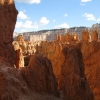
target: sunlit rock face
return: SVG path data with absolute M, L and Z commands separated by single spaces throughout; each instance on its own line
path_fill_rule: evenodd
M 15 7 L 14 1 L 12 0 L 0 0 L 0 59 L 9 63 L 13 66 L 14 64 L 14 58 L 15 60 L 14 56 L 14 52 L 15 54 L 12 44 L 13 38 L 13 34 L 16 22 L 16 20 L 18 12 Z
M 99 51 L 100 46 L 100 42 L 96 42 L 97 37 L 94 42 L 94 40 L 90 42 L 85 42 L 87 41 L 83 42 L 85 41 L 75 44 L 64 44 L 60 42 L 57 41 L 53 42 L 42 42 L 38 45 L 37 50 L 37 52 L 42 54 L 44 56 L 48 57 L 48 60 L 49 58 L 51 62 L 53 67 L 53 71 L 58 81 L 58 85 L 59 83 L 60 73 L 62 68 L 63 62 L 64 62 L 66 57 L 65 56 L 62 51 L 64 47 L 65 46 L 69 47 L 67 48 L 74 47 L 80 49 L 81 53 L 82 51 L 83 62 L 81 62 L 81 63 L 85 62 L 84 63 L 85 72 L 84 72 L 87 79 L 87 81 L 90 87 L 93 92 L 95 100 L 98 100 L 100 97 L 100 90 L 99 86 L 100 88 L 99 84 L 100 86 L 99 82 L 100 78 L 99 80 L 99 69 L 100 69 L 99 67 L 100 63 L 99 58 L 100 60 L 99 54 L 100 56 L 100 49 Z M 74 61 L 70 62 L 73 63 L 73 62 Z
M 100 53 L 100 42 L 94 42 L 96 41 L 90 43 L 86 43 L 82 44 L 81 50 L 82 50 L 84 64 L 85 66 L 85 74 L 87 78 L 87 80 L 89 84 L 89 85 L 92 90 L 94 94 L 95 100 L 99 100 L 100 98 L 100 55 L 99 57 Z
M 57 79 L 59 78 L 59 76 L 61 69 L 62 64 L 64 61 L 65 57 L 62 52 L 63 45 L 61 45 L 63 44 L 57 41 L 52 42 L 42 41 L 44 42 L 40 42 L 40 43 L 36 48 L 36 52 L 37 52 L 43 55 L 43 56 L 48 58 L 51 62 L 53 67 L 53 71 Z
M 83 42 L 87 42 L 91 41 L 91 37 L 90 32 L 91 31 L 85 30 L 83 31 L 82 32 L 82 40 Z
M 99 34 L 97 30 L 94 30 L 92 34 L 92 41 L 98 41 L 99 35 Z

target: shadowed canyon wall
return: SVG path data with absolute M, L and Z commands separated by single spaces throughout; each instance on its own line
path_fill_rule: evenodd
M 65 59 L 63 64 L 61 68 L 60 80 L 59 85 L 59 89 L 63 91 L 64 96 L 64 100 L 77 100 L 75 99 L 80 100 L 94 100 L 93 94 L 92 91 L 91 91 L 88 83 L 84 73 L 84 65 L 82 57 L 82 54 L 80 50 L 72 47 L 70 48 L 64 47 L 63 50 L 64 56 L 65 54 Z
M 46 58 L 45 58 L 40 55 L 36 55 L 31 57 L 29 66 L 25 68 L 20 69 L 16 69 L 12 67 L 8 67 L 10 66 L 6 63 L 2 63 L 0 60 L 0 100 L 60 100 L 62 99 L 58 98 L 59 96 L 59 91 L 57 89 L 57 82 L 52 70 L 51 62 Z
M 15 7 L 14 2 L 13 0 L 0 0 L 0 60 L 5 61 L 9 63 L 10 63 L 13 67 L 15 58 L 14 56 L 14 52 L 15 54 L 14 49 L 12 44 L 13 38 L 13 34 L 16 22 L 16 20 L 18 12 Z

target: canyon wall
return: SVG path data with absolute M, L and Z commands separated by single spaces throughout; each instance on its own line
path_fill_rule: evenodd
M 99 23 L 95 23 L 97 24 L 94 24 L 90 27 L 86 27 L 82 26 L 78 27 L 74 27 L 61 29 L 57 29 L 45 30 L 36 31 L 28 32 L 24 32 L 20 33 L 14 32 L 14 36 L 13 34 L 14 38 L 15 41 L 17 39 L 15 38 L 19 35 L 17 34 L 23 34 L 23 36 L 25 37 L 25 41 L 26 40 L 35 41 L 33 42 L 38 41 L 52 41 L 56 40 L 56 34 L 63 35 L 64 35 L 69 32 L 69 33 L 73 34 L 71 33 L 77 33 L 79 36 L 80 41 L 82 38 L 82 34 L 80 33 L 84 30 L 90 30 L 88 31 L 93 32 L 96 28 L 98 30 L 99 36 L 99 40 L 100 38 L 100 24 Z
M 60 42 L 61 41 L 49 42 L 42 42 L 38 45 L 37 50 L 37 52 L 42 54 L 44 56 L 48 57 L 52 63 L 53 69 L 53 71 L 58 81 L 58 85 L 59 84 L 61 72 L 62 67 L 64 62 L 66 58 L 64 54 L 63 55 L 64 49 L 62 48 L 66 47 L 69 48 L 74 47 L 72 48 L 77 48 L 82 52 L 83 62 L 84 62 L 85 74 L 90 87 L 93 92 L 94 96 L 95 99 L 93 100 L 99 100 L 100 98 L 100 82 L 99 84 L 100 79 L 99 75 L 100 63 L 99 58 L 100 60 L 99 54 L 100 56 L 100 43 L 97 38 L 97 35 L 94 36 L 94 41 L 89 42 L 85 42 L 88 41 L 88 38 L 86 38 L 86 41 L 84 41 L 77 43 L 72 43 L 68 44 Z M 72 62 L 74 61 L 70 62 L 70 63 L 74 63 Z M 68 68 L 66 71 L 69 70 Z
M 45 57 L 46 57 L 52 62 L 53 70 L 54 73 L 57 79 L 58 77 L 59 79 L 59 75 L 61 70 L 62 63 L 63 63 L 65 59 L 65 55 L 64 57 L 62 50 L 63 46 L 62 43 L 56 41 L 52 42 L 42 41 L 44 42 L 40 42 L 36 48 L 36 52 L 41 54 Z
M 14 1 L 12 0 L 0 0 L 0 60 L 5 61 L 8 63 L 10 63 L 12 67 L 14 64 L 14 58 L 15 60 L 14 53 L 15 55 L 14 49 L 12 44 L 13 38 L 13 34 L 16 22 L 18 12 L 15 7 Z
M 46 58 L 45 58 L 40 55 L 36 55 L 31 57 L 29 66 L 25 68 L 20 69 L 16 69 L 12 67 L 9 66 L 9 64 L 3 62 L 3 64 L 0 60 L 0 100 L 62 100 L 59 97 L 59 92 L 57 88 L 57 82 L 54 75 L 52 69 L 53 71 L 50 61 Z
M 94 100 L 94 97 L 92 92 L 90 88 L 84 73 L 85 69 L 84 71 L 84 65 L 82 57 L 82 54 L 80 50 L 75 48 L 76 47 L 72 47 L 70 48 L 64 47 L 63 50 L 64 48 L 63 52 L 65 56 L 65 59 L 62 66 L 61 67 L 61 72 L 60 76 L 59 89 L 63 91 L 64 96 L 64 100 Z
M 92 90 L 94 94 L 95 100 L 98 100 L 99 98 L 99 74 L 98 70 L 97 73 L 94 69 L 99 70 L 99 61 L 98 57 L 95 56 L 94 53 L 98 55 L 99 55 L 99 50 L 100 46 L 99 45 L 100 43 L 98 39 L 98 34 L 97 30 L 93 31 L 92 35 L 91 32 L 87 30 L 84 30 L 82 33 L 82 40 L 80 41 L 79 42 L 78 37 L 75 33 L 73 34 L 69 34 L 69 33 L 65 35 L 56 35 L 56 41 L 51 42 L 45 41 L 40 41 L 33 44 L 37 44 L 35 46 L 36 52 L 33 54 L 42 54 L 43 57 L 47 57 L 51 62 L 53 67 L 53 71 L 55 75 L 58 82 L 58 87 L 60 90 L 60 80 L 61 74 L 63 74 L 61 70 L 62 70 L 62 67 L 65 62 L 67 63 L 66 56 L 64 55 L 67 55 L 63 53 L 65 49 L 64 48 L 64 47 L 71 48 L 75 48 L 79 49 L 82 53 L 83 60 L 82 60 L 83 62 L 80 63 L 82 63 L 84 62 L 85 73 L 87 79 L 88 80 L 85 80 L 88 85 L 89 82 L 89 85 Z M 69 62 L 72 64 L 75 62 L 73 60 Z M 94 64 L 93 66 L 94 62 L 96 62 L 95 66 Z M 83 73 L 84 73 L 84 69 L 83 71 L 80 72 Z M 77 59 L 79 62 L 81 62 L 78 59 Z M 67 78 L 70 80 L 70 77 Z M 79 65 L 77 62 L 77 66 Z M 70 72 L 71 76 L 74 76 L 71 74 Z M 69 68 L 68 72 L 70 70 Z M 67 71 L 66 69 L 65 73 Z M 85 76 L 83 77 L 84 79 L 85 77 Z M 74 57 L 74 52 L 73 55 Z M 98 54 L 97 52 L 98 50 Z M 92 67 L 93 69 L 91 69 Z M 91 76 L 92 76 L 93 76 L 92 78 Z M 90 76 L 91 78 L 90 80 Z M 86 91 L 88 91 L 87 89 Z
M 15 27 L 16 19 L 18 12 L 15 7 L 14 1 L 12 0 L 0 0 L 0 39 L 0 100 L 60 100 L 59 96 L 59 92 L 57 88 L 58 83 L 57 82 L 55 76 L 54 77 L 52 66 L 50 60 L 41 56 L 38 57 L 38 55 L 32 56 L 32 58 L 30 60 L 30 64 L 26 69 L 25 67 L 20 69 L 14 68 L 15 60 L 15 53 L 14 48 L 12 44 L 13 40 L 13 32 Z
M 59 92 L 57 88 L 58 86 L 58 84 L 54 75 L 52 65 L 50 61 L 51 60 L 49 60 L 45 57 L 41 56 L 43 55 L 37 54 L 32 56 L 31 57 L 29 63 L 29 65 L 27 67 L 22 70 L 23 76 L 26 81 L 27 85 L 34 91 L 38 92 L 39 93 L 47 93 L 55 95 L 57 97 L 59 97 Z
M 100 53 L 100 42 L 94 42 L 96 41 L 88 43 L 83 43 L 81 47 L 81 48 L 83 55 L 83 59 L 85 67 L 85 74 L 86 76 L 91 89 L 92 89 L 92 90 L 94 94 L 95 100 L 99 100 L 100 98 L 100 55 L 99 57 Z
M 93 96 L 90 89 L 91 88 L 95 96 L 95 100 L 97 100 L 100 98 L 99 79 L 99 57 L 97 57 L 99 54 L 99 42 L 95 41 L 91 43 L 87 42 L 87 37 L 85 42 L 79 43 L 77 44 L 75 40 L 74 42 L 72 38 L 68 40 L 72 41 L 71 44 L 67 43 L 63 36 L 61 39 L 62 39 L 62 40 L 58 39 L 58 41 L 50 42 L 46 42 L 48 41 L 38 43 L 36 47 L 36 51 L 35 55 L 31 56 L 28 67 L 24 67 L 20 69 L 17 69 L 13 68 L 13 67 L 15 60 L 15 53 L 14 49 L 12 45 L 13 37 L 13 32 L 15 27 L 16 19 L 18 12 L 15 7 L 14 2 L 13 0 L 0 0 L 0 32 L 1 30 L 0 37 L 0 100 L 49 100 L 60 100 L 59 96 L 59 92 L 57 88 L 58 84 L 59 85 L 59 89 L 65 88 L 69 87 L 67 83 L 63 88 L 61 84 L 61 88 L 60 86 L 60 82 L 64 84 L 68 82 L 64 80 L 63 81 L 59 79 L 64 78 L 65 78 L 69 80 L 70 81 L 75 80 L 76 82 L 76 78 L 77 77 L 73 78 L 76 74 L 82 78 L 78 78 L 80 79 L 83 78 L 82 82 L 83 86 L 81 90 L 81 92 L 84 92 L 82 96 L 75 98 L 78 99 L 82 98 L 85 94 L 88 99 L 89 100 L 93 100 Z M 78 55 L 80 52 L 79 50 L 79 53 L 76 51 L 72 53 L 64 54 L 63 51 L 64 46 L 66 46 L 70 49 L 71 47 L 75 47 L 80 49 L 82 52 L 83 59 L 85 66 L 85 75 L 84 74 L 84 69 L 82 70 L 81 71 L 82 65 L 81 67 L 79 66 L 81 62 L 82 59 L 79 60 Z M 70 62 L 73 66 L 74 62 L 74 61 L 78 63 L 75 63 L 76 66 L 75 69 L 72 65 L 72 69 L 69 69 L 69 73 L 72 78 L 63 76 L 63 75 L 67 71 L 63 69 L 64 66 L 67 70 L 70 64 Z M 68 91 L 67 90 L 63 91 L 65 99 L 70 98 L 66 95 L 70 90 L 69 88 Z M 71 60 L 66 58 L 66 56 L 73 56 L 71 61 L 69 62 L 66 60 Z M 84 87 L 83 89 L 84 85 L 83 83 L 86 83 L 87 88 L 85 90 Z M 89 87 L 87 81 L 89 82 L 90 88 Z M 69 64 L 68 67 L 64 65 Z M 68 84 L 73 86 L 73 81 L 72 84 Z M 65 43 L 60 42 L 63 40 L 64 42 Z M 88 80 L 86 80 L 85 76 L 86 75 L 87 79 Z M 73 70 L 75 70 L 75 74 Z M 76 56 L 77 60 L 75 58 Z M 53 65 L 53 70 L 52 68 Z M 57 82 L 58 79 L 58 83 Z

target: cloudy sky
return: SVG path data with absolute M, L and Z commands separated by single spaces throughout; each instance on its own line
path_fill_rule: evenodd
M 81 26 L 85 26 L 90 27 L 93 25 L 91 24 L 100 23 L 100 13 L 99 9 L 100 4 L 100 0 L 15 0 L 15 4 L 17 9 L 19 13 L 17 17 L 17 21 L 15 29 L 15 32 L 35 31 L 47 29 L 64 28 L 74 27 Z

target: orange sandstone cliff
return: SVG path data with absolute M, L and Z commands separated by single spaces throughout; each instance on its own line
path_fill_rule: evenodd
M 91 89 L 92 89 L 92 90 L 94 94 L 95 100 L 99 100 L 100 98 L 100 55 L 99 57 L 100 53 L 100 42 L 93 42 L 89 43 L 86 43 L 82 44 L 81 48 L 83 56 L 83 59 L 85 67 L 85 74 L 86 76 Z
M 87 79 L 87 81 L 90 87 L 93 92 L 94 96 L 94 100 L 99 100 L 100 98 L 100 88 L 99 84 L 100 86 L 99 80 L 100 82 L 99 75 L 100 77 L 99 72 L 100 67 L 99 69 L 100 63 L 99 59 L 100 52 L 99 47 L 100 49 L 100 42 L 96 42 L 98 41 L 97 36 L 98 38 L 97 33 L 92 33 L 97 35 L 94 36 L 94 39 L 96 36 L 96 40 L 95 38 L 94 40 L 90 42 L 86 42 L 84 41 L 79 43 L 73 44 L 64 44 L 60 42 L 48 42 L 40 43 L 42 44 L 38 46 L 37 51 L 45 56 L 46 56 L 51 60 L 53 68 L 53 71 L 58 81 L 59 84 L 59 80 L 61 79 L 59 79 L 61 72 L 62 66 L 64 62 L 66 57 L 65 56 L 62 51 L 63 51 L 63 49 L 66 45 L 69 49 L 71 47 L 80 49 L 80 50 L 82 53 L 83 60 L 84 64 L 85 72 L 84 70 L 85 74 L 85 75 Z M 70 62 L 70 63 L 74 63 L 72 62 L 74 61 Z M 43 46 L 41 45 L 44 44 Z M 44 49 L 45 47 L 45 51 Z
M 63 52 L 65 56 L 65 60 L 61 68 L 60 80 L 59 85 L 60 90 L 62 90 L 64 95 L 64 100 L 94 100 L 94 97 L 92 92 L 90 88 L 84 73 L 84 65 L 81 52 L 79 49 L 74 48 L 70 48 L 64 47 Z
M 15 58 L 14 55 L 15 54 L 14 49 L 12 44 L 13 38 L 13 32 L 15 27 L 16 21 L 17 16 L 18 12 L 15 7 L 14 2 L 13 0 L 0 0 L 0 59 L 3 61 L 5 61 L 9 63 L 10 63 L 13 67 Z

